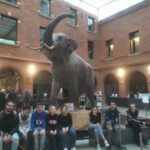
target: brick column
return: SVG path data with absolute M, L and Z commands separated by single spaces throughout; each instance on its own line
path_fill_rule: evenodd
M 122 97 L 127 97 L 128 93 L 127 92 L 127 85 L 124 78 L 120 78 L 122 79 L 119 79 L 119 96 Z

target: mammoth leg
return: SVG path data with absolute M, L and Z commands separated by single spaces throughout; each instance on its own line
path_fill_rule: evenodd
M 56 99 L 58 92 L 60 88 L 59 83 L 58 83 L 54 80 L 52 80 L 51 92 L 50 99 L 50 104 L 56 105 Z
M 76 108 L 79 108 L 79 98 L 78 94 L 77 90 L 78 92 L 77 88 L 77 84 L 76 83 L 72 84 L 75 86 L 70 86 L 69 91 L 70 102 L 73 102 Z
M 89 87 L 91 88 L 87 88 L 86 93 L 87 96 L 91 103 L 92 108 L 95 104 L 95 101 L 94 92 L 93 88 Z

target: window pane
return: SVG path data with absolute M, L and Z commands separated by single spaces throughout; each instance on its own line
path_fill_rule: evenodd
M 73 18 L 69 18 L 69 25 L 74 26 L 78 25 L 77 24 L 77 11 L 73 9 L 70 9 L 70 11 L 75 17 Z
M 40 4 L 40 10 L 42 14 L 47 15 L 49 16 L 50 14 L 50 0 L 39 0 L 41 1 Z
M 135 31 L 137 32 L 133 32 L 129 34 L 130 38 L 130 51 L 131 53 L 135 53 L 139 51 L 139 41 L 140 43 L 139 35 L 139 31 Z
M 43 40 L 44 34 L 46 30 L 44 27 L 40 27 L 40 41 L 42 44 Z
M 95 19 L 91 17 L 88 17 L 88 31 L 90 31 L 94 32 Z
M 4 0 L 4 1 L 15 4 L 17 3 L 17 0 Z
M 113 57 L 113 53 L 114 49 L 113 40 L 111 39 L 109 40 L 107 40 L 106 43 L 106 49 L 107 53 L 106 51 L 107 55 L 107 58 Z
M 88 57 L 89 59 L 93 59 L 94 55 L 94 42 L 90 41 L 88 41 Z
M 0 43 L 11 44 L 16 44 L 17 38 L 17 33 L 16 35 L 17 29 L 17 20 L 12 18 L 11 18 L 1 15 L 0 20 Z

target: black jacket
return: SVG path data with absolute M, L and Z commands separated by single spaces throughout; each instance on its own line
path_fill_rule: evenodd
M 59 127 L 58 122 L 58 115 L 56 114 L 52 116 L 53 115 L 49 114 L 46 116 L 46 133 L 49 134 L 51 129 L 52 130 L 55 131 L 53 130 L 58 130 Z
M 133 122 L 140 123 L 142 122 L 138 121 L 138 113 L 139 113 L 137 109 L 135 112 L 131 112 L 130 108 L 127 112 L 127 122 L 129 126 L 133 123 L 135 123 Z
M 105 122 L 111 122 L 112 125 L 118 124 L 119 122 L 119 113 L 118 109 L 113 110 L 109 108 L 106 113 L 105 116 Z
M 11 135 L 15 133 L 16 132 L 18 132 L 19 124 L 19 118 L 17 113 L 15 112 L 10 113 L 12 114 L 6 114 L 5 111 L 1 111 L 3 112 L 0 112 L 0 130 L 4 132 L 5 133 L 11 134 Z
M 70 113 L 69 113 L 65 116 L 62 114 L 59 115 L 59 126 L 61 130 L 63 127 L 69 127 L 69 129 L 72 125 L 72 117 Z
M 90 122 L 94 124 L 101 123 L 101 113 L 99 111 L 96 116 L 94 115 L 93 114 L 92 110 L 89 114 L 90 120 Z

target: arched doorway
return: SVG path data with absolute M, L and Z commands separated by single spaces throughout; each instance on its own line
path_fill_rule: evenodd
M 44 96 L 48 97 L 50 96 L 51 86 L 52 77 L 50 73 L 45 71 L 42 72 L 41 72 L 34 78 L 33 85 L 33 95 L 37 98 L 43 98 Z
M 110 74 L 106 76 L 104 81 L 105 93 L 105 97 L 106 99 L 112 96 L 112 94 L 119 94 L 119 84 L 117 78 L 112 74 Z
M 7 91 L 15 90 L 16 91 L 20 91 L 21 89 L 21 79 L 20 74 L 16 71 L 12 69 L 4 69 L 0 71 L 0 89 L 5 89 Z
M 133 94 L 142 93 L 147 93 L 148 92 L 147 85 L 147 80 L 144 74 L 138 71 L 134 72 L 133 72 L 130 77 L 129 80 L 129 91 L 135 93 Z

